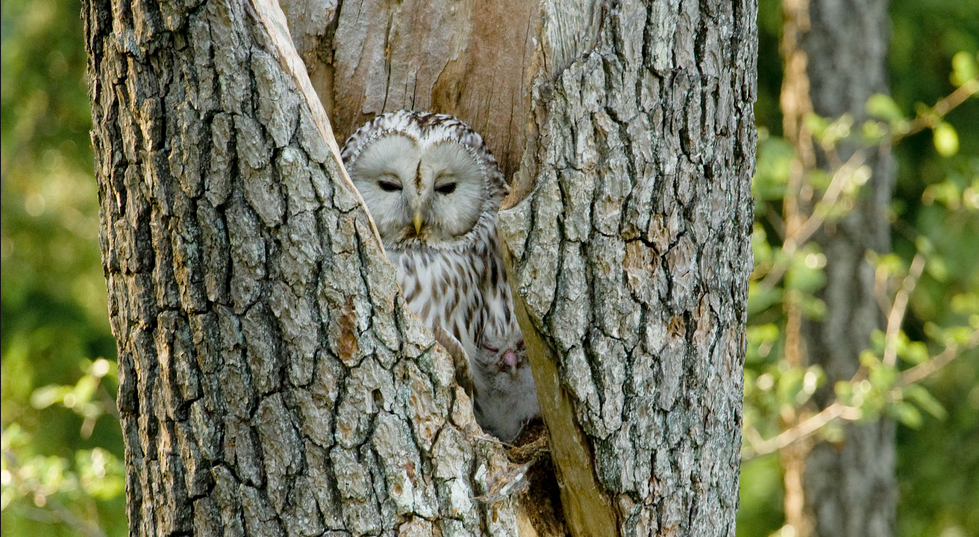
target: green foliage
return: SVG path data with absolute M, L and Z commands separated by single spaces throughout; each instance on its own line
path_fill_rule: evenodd
M 943 157 L 950 157 L 955 155 L 959 149 L 959 142 L 958 135 L 954 127 L 947 123 L 942 122 L 935 126 L 933 130 L 934 144 L 939 155 Z
M 892 208 L 894 254 L 870 256 L 891 300 L 905 285 L 916 254 L 925 260 L 909 298 L 902 329 L 889 339 L 881 331 L 861 358 L 864 372 L 853 381 L 831 386 L 848 419 L 876 419 L 884 414 L 899 421 L 897 474 L 900 485 L 898 535 L 979 535 L 979 392 L 979 352 L 974 348 L 919 382 L 904 383 L 905 372 L 942 354 L 948 346 L 972 343 L 979 328 L 979 149 L 979 99 L 969 98 L 948 114 L 947 104 L 979 85 L 979 5 L 969 0 L 896 0 L 892 1 L 891 95 L 875 95 L 866 104 L 871 120 L 855 126 L 851 118 L 804 118 L 818 145 L 827 149 L 844 140 L 873 146 L 893 140 L 899 173 Z M 759 97 L 755 112 L 759 126 L 758 164 L 753 186 L 757 218 L 752 239 L 755 267 L 750 286 L 745 383 L 745 439 L 749 458 L 755 446 L 784 432 L 785 424 L 809 398 L 809 387 L 820 390 L 826 380 L 820 371 L 785 363 L 785 308 L 800 307 L 804 315 L 818 320 L 823 310 L 811 296 L 822 284 L 820 253 L 803 242 L 786 244 L 781 202 L 787 191 L 793 148 L 781 135 L 781 118 L 778 106 L 782 72 L 777 48 L 782 15 L 778 0 L 761 0 L 759 11 Z M 738 534 L 744 536 L 770 535 L 783 525 L 781 479 L 776 452 L 748 460 L 742 467 L 742 507 L 739 513 Z M 870 175 L 857 168 L 849 171 L 839 197 L 819 206 L 835 177 L 828 174 L 808 173 L 802 180 L 815 191 L 812 214 L 828 223 L 848 213 Z M 834 441 L 843 440 L 838 420 L 819 429 L 818 436 Z M 895 363 L 884 363 L 885 352 L 893 352 Z
M 84 77 L 85 59 L 78 2 L 5 0 L 2 6 L 2 199 L 2 284 L 2 375 L 2 532 L 4 536 L 126 534 L 121 432 L 115 415 L 115 345 L 108 331 L 105 287 L 98 251 L 98 209 L 89 138 L 90 115 Z
M 979 64 L 975 57 L 964 51 L 960 51 L 953 56 L 952 61 L 953 72 L 950 80 L 954 86 L 961 87 L 979 78 Z

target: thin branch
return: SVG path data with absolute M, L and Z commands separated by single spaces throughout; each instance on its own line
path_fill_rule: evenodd
M 882 361 L 885 366 L 893 367 L 896 363 L 898 338 L 905 315 L 910 296 L 916 286 L 925 266 L 925 256 L 919 251 L 913 259 L 909 271 L 896 295 L 888 316 L 885 337 L 885 346 Z
M 786 448 L 792 444 L 810 437 L 827 424 L 836 419 L 853 421 L 861 418 L 863 414 L 859 407 L 847 406 L 837 399 L 820 412 L 789 428 L 774 437 L 766 440 L 753 428 L 745 428 L 744 436 L 749 448 L 742 453 L 742 461 L 750 460 L 756 457 Z M 963 345 L 949 343 L 943 352 L 903 372 L 895 383 L 892 389 L 896 389 L 919 382 L 949 364 L 963 352 L 979 346 L 979 330 L 975 330 L 968 342 Z M 862 366 L 849 382 L 856 382 L 865 375 L 866 368 Z
M 904 131 L 893 134 L 889 141 L 891 145 L 904 138 L 936 125 L 936 118 L 941 118 L 979 92 L 979 77 L 970 80 L 939 101 L 930 109 L 930 113 L 924 113 L 917 116 Z M 843 179 L 852 176 L 851 168 L 855 171 L 863 162 L 864 156 L 861 151 L 856 151 L 844 165 L 837 167 L 830 185 L 817 205 L 830 204 L 835 203 L 845 183 Z M 827 216 L 816 211 L 802 224 L 797 226 L 784 240 L 782 250 L 790 256 L 794 253 L 796 249 L 821 227 Z M 783 277 L 788 268 L 784 263 L 775 265 L 761 282 L 762 287 L 771 288 Z M 797 211 L 797 201 L 793 195 L 791 200 L 787 199 L 793 211 Z M 855 163 L 853 158 L 859 158 L 861 162 Z
M 936 119 L 942 118 L 955 108 L 959 106 L 979 91 L 979 77 L 975 77 L 963 84 L 950 94 L 940 100 L 930 109 L 930 113 L 919 114 L 908 126 L 906 130 L 893 134 L 890 141 L 894 143 L 928 128 L 936 127 Z
M 895 389 L 919 382 L 949 364 L 963 352 L 979 346 L 979 330 L 974 330 L 972 336 L 968 342 L 961 346 L 950 342 L 942 353 L 903 372 L 895 384 Z
M 847 181 L 864 162 L 865 157 L 862 151 L 857 151 L 840 167 L 836 170 L 830 183 L 823 195 L 816 205 L 824 207 L 833 205 L 837 201 L 845 186 Z M 809 239 L 824 223 L 827 215 L 827 211 L 814 211 L 809 218 L 789 234 L 783 242 L 782 251 L 787 259 L 793 255 L 800 245 Z M 786 261 L 775 265 L 762 281 L 760 285 L 765 288 L 771 288 L 782 278 L 790 265 L 790 262 Z
M 766 214 L 774 230 L 779 234 L 780 238 L 784 239 L 786 231 L 786 222 L 771 204 L 766 204 Z
M 821 411 L 770 439 L 762 439 L 755 430 L 756 437 L 749 441 L 749 451 L 742 456 L 742 460 L 747 460 L 783 449 L 796 442 L 808 438 L 830 422 L 838 418 L 852 421 L 858 419 L 863 415 L 859 407 L 846 406 L 837 400 Z M 749 434 L 746 430 L 746 438 L 749 438 Z
M 893 304 L 889 295 L 889 288 L 890 278 L 887 277 L 886 270 L 881 266 L 877 266 L 875 270 L 875 280 L 874 291 L 879 307 L 881 311 L 891 311 Z
M 816 206 L 830 206 L 835 204 L 848 181 L 865 162 L 865 154 L 861 151 L 856 151 L 845 163 L 836 169 L 830 184 L 821 199 Z M 821 227 L 826 218 L 826 212 L 815 211 L 798 230 L 787 239 L 797 245 L 804 242 Z

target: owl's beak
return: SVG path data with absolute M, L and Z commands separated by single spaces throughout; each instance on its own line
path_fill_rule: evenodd
M 421 211 L 416 211 L 413 218 L 413 222 L 416 233 L 419 233 L 423 223 L 423 219 Z

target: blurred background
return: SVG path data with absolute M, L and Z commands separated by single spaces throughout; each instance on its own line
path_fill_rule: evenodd
M 105 292 L 98 243 L 98 188 L 94 178 L 80 3 L 67 0 L 3 0 L 2 7 L 2 352 L 2 535 L 126 535 L 122 438 L 115 411 L 115 344 L 108 327 Z M 923 253 L 924 262 L 909 301 L 900 337 L 898 373 L 941 354 L 950 340 L 963 345 L 949 364 L 925 377 L 897 401 L 884 379 L 877 399 L 867 395 L 862 420 L 885 416 L 897 421 L 898 536 L 979 537 L 979 353 L 966 345 L 979 325 L 979 100 L 973 96 L 894 144 L 898 175 L 890 214 L 894 254 L 877 260 L 884 275 L 899 280 L 913 272 L 912 259 Z M 935 111 L 933 106 L 975 79 L 979 36 L 979 3 L 974 0 L 892 0 L 891 5 L 890 98 L 874 104 L 880 128 L 894 133 Z M 780 245 L 764 218 L 780 205 L 794 149 L 783 137 L 779 95 L 784 70 L 778 47 L 784 15 L 778 0 L 761 0 L 759 15 L 759 161 L 755 187 L 759 222 L 755 232 L 756 280 L 777 264 Z M 820 372 L 784 363 L 784 320 L 778 314 L 785 291 L 751 304 L 746 381 L 746 430 L 768 437 L 779 434 L 785 410 L 804 407 L 821 377 Z M 778 453 L 752 449 L 744 457 L 738 536 L 753 537 L 785 532 L 783 473 Z M 794 286 L 811 299 L 805 315 L 818 320 L 821 313 L 817 293 L 821 280 L 818 251 L 808 250 L 798 267 L 790 258 L 782 291 Z M 838 118 L 810 118 L 820 132 L 840 127 Z M 830 423 L 819 435 L 838 442 L 839 428 Z M 836 386 L 838 395 L 851 388 Z

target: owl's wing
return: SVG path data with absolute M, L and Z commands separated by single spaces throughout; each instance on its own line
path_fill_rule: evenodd
M 474 393 L 473 374 L 467 354 L 461 342 L 451 334 L 443 330 L 441 326 L 436 326 L 433 331 L 435 339 L 448 351 L 454 362 L 456 373 L 456 379 L 460 386 L 464 388 L 471 397 Z

